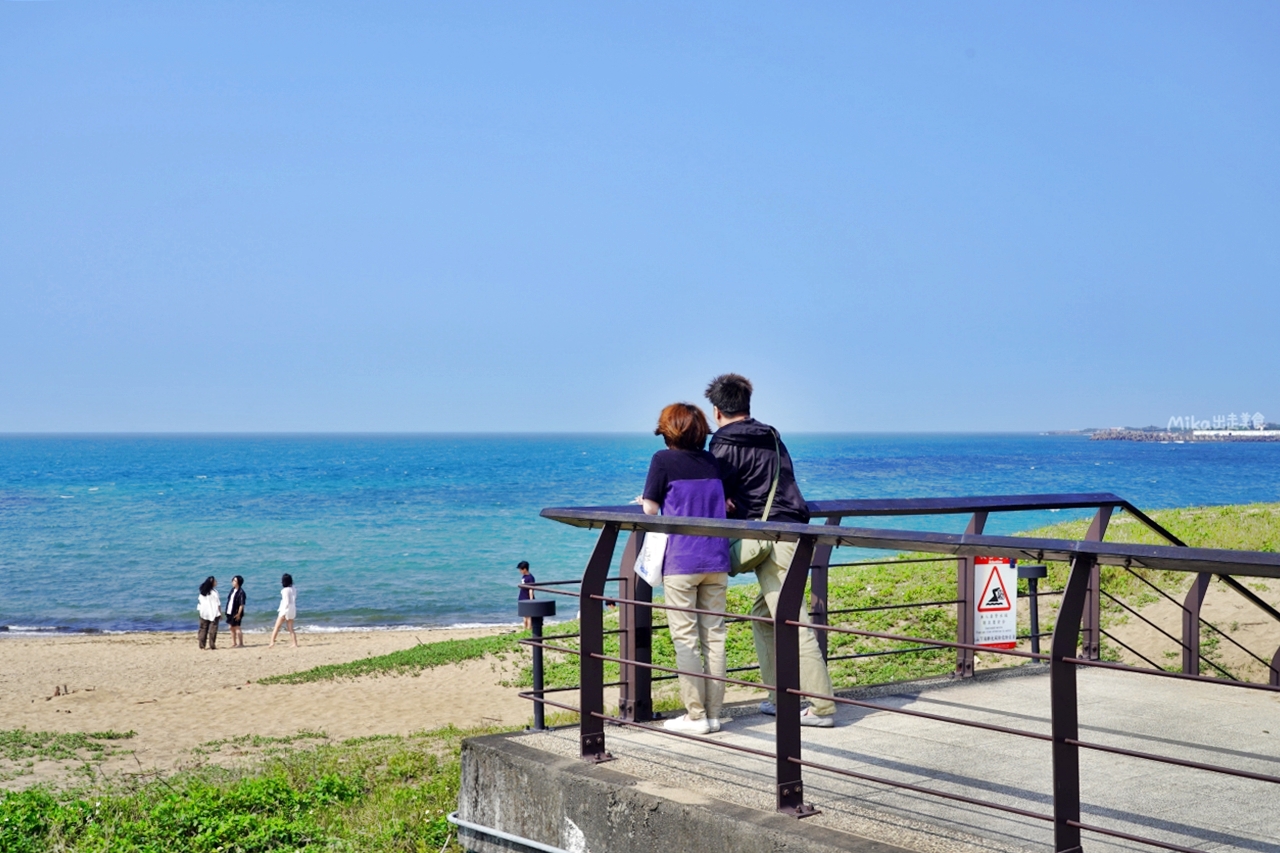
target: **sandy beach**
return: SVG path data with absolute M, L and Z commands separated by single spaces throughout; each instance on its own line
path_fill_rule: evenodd
M 395 631 L 356 631 L 299 635 L 300 647 L 293 648 L 285 637 L 272 649 L 265 634 L 246 634 L 246 648 L 231 649 L 229 636 L 221 632 L 217 651 L 199 650 L 195 632 L 0 638 L 0 729 L 71 732 L 136 731 L 136 736 L 120 744 L 134 754 L 104 764 L 104 770 L 169 770 L 192 762 L 194 746 L 249 734 L 281 738 L 303 731 L 320 731 L 335 739 L 382 734 L 401 734 L 453 724 L 465 728 L 487 725 L 518 725 L 530 720 L 531 706 L 501 681 L 515 671 L 515 661 L 479 660 L 427 670 L 415 676 L 385 676 L 301 684 L 257 684 L 260 678 L 397 651 L 419 643 L 500 633 L 511 628 Z M 23 786 L 65 773 L 65 768 L 49 764 L 15 783 Z
M 321 733 L 334 740 L 376 735 L 399 735 L 451 725 L 461 728 L 525 725 L 531 720 L 531 705 L 503 682 L 518 673 L 519 660 L 488 658 L 425 670 L 415 675 L 388 675 L 297 684 L 260 684 L 258 679 L 384 654 L 425 643 L 502 633 L 515 627 L 355 631 L 299 634 L 300 646 L 293 649 L 285 635 L 272 649 L 265 634 L 246 634 L 247 648 L 233 650 L 224 631 L 217 651 L 200 651 L 195 632 L 106 635 L 0 636 L 0 730 L 72 732 L 135 731 L 135 737 L 119 742 L 122 753 L 100 765 L 107 775 L 172 770 L 208 761 L 234 761 L 247 750 L 198 751 L 200 745 L 252 735 L 282 739 L 302 732 Z M 1249 648 L 1271 652 L 1280 642 L 1280 628 L 1244 599 L 1214 586 L 1205 601 L 1204 616 Z M 1111 627 L 1116 636 L 1152 660 L 1170 663 L 1177 646 L 1137 619 L 1125 619 Z M 43 781 L 62 782 L 77 771 L 74 762 L 38 762 L 12 779 L 0 772 L 0 787 L 23 787 Z M 1227 642 L 1218 650 L 1222 664 L 1246 679 L 1266 681 L 1266 669 Z M 1181 615 L 1178 607 L 1162 599 L 1143 608 L 1143 614 L 1177 637 Z M 760 692 L 736 687 L 729 689 L 728 701 L 756 701 Z M 1269 598 L 1276 594 L 1272 584 L 1254 583 Z M 1138 666 L 1143 663 L 1125 651 L 1121 658 Z M 615 690 L 605 700 L 617 702 Z
M 469 629 L 389 630 L 299 634 L 299 648 L 293 648 L 285 635 L 272 649 L 265 634 L 247 634 L 244 649 L 232 649 L 226 632 L 220 632 L 217 651 L 200 651 L 194 633 L 132 633 L 110 635 L 0 636 L 0 729 L 64 732 L 134 731 L 137 735 L 119 743 L 123 753 L 102 763 L 101 771 L 109 775 L 172 770 L 210 761 L 234 761 L 245 749 L 220 750 L 211 756 L 195 749 L 205 744 L 251 735 L 280 739 L 304 732 L 321 732 L 331 740 L 377 735 L 399 735 L 451 725 L 463 728 L 524 725 L 531 721 L 532 706 L 502 681 L 514 678 L 521 664 L 516 658 L 487 658 L 424 670 L 415 675 L 388 675 L 296 684 L 259 684 L 258 679 L 384 654 L 426 643 L 514 631 L 513 627 Z M 74 763 L 42 761 L 11 780 L 0 774 L 0 787 L 23 787 L 43 781 L 63 782 L 76 770 Z M 728 701 L 758 701 L 760 691 L 734 687 L 727 692 Z M 617 702 L 616 690 L 608 690 L 605 701 Z

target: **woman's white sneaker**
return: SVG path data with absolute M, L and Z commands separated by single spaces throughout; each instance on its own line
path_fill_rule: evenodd
M 663 727 L 670 731 L 686 734 L 707 734 L 711 732 L 711 728 L 707 719 L 692 720 L 686 714 L 679 717 L 666 720 Z
M 800 716 L 800 724 L 804 726 L 830 728 L 834 726 L 834 715 L 826 716 L 820 716 L 814 713 L 811 708 L 806 708 Z

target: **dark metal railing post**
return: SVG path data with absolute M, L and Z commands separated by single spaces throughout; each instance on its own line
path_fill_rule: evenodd
M 975 638 L 974 593 L 974 564 L 972 558 L 965 557 L 958 560 L 957 565 L 957 643 L 973 645 Z M 955 676 L 960 678 L 971 677 L 974 672 L 975 655 L 973 649 L 957 649 L 957 658 Z M 984 511 L 974 512 L 964 533 L 982 535 L 989 514 Z
M 604 663 L 601 657 L 604 653 L 603 619 L 604 603 L 591 597 L 603 595 L 619 531 L 618 523 L 605 523 L 583 574 L 580 590 L 580 679 L 580 727 L 581 757 L 596 763 L 612 759 L 605 747 L 604 722 L 600 715 L 604 714 Z
M 643 663 L 651 663 L 652 609 L 635 604 L 625 603 L 619 606 L 620 650 L 622 658 Z M 652 672 L 649 668 L 628 663 L 620 666 L 620 717 L 633 722 L 645 722 L 653 719 L 651 694 Z M 652 602 L 652 587 L 634 573 L 635 560 L 643 545 L 644 531 L 633 531 L 628 538 L 622 555 L 620 598 L 643 602 Z
M 1206 573 L 1200 573 L 1196 577 L 1184 601 L 1182 619 L 1182 673 L 1196 675 L 1200 674 L 1200 617 L 1201 607 L 1213 575 Z
M 540 731 L 545 729 L 545 705 L 541 700 L 544 696 L 545 685 L 544 681 L 543 650 L 540 646 L 533 646 L 532 651 L 532 674 L 533 690 L 537 698 L 534 702 L 533 729 Z M 543 635 L 543 617 L 533 617 L 531 621 L 531 636 L 537 642 L 541 642 Z
M 774 616 L 776 701 L 776 767 L 778 811 L 800 817 L 814 815 L 817 811 L 803 802 L 802 766 L 796 762 L 801 758 L 801 700 L 795 691 L 801 690 L 799 626 L 786 624 L 798 620 L 816 539 L 805 536 L 800 538 L 777 601 Z
M 1280 648 L 1278 648 L 1272 660 L 1270 667 L 1270 676 L 1269 681 L 1270 685 L 1280 687 Z
M 1090 660 L 1099 660 L 1101 655 L 1100 568 L 1095 561 L 1089 580 L 1083 616 L 1083 625 L 1081 641 L 1081 657 Z M 1098 508 L 1085 537 L 1086 541 L 1103 541 L 1113 508 L 1105 505 Z
M 1092 555 L 1080 554 L 1073 560 L 1051 642 L 1050 678 L 1055 840 L 1055 853 L 1069 853 L 1081 850 L 1080 829 L 1069 822 L 1080 822 L 1080 780 L 1078 747 L 1073 743 L 1078 737 L 1077 665 L 1067 660 L 1076 657 L 1082 617 L 1086 602 L 1090 578 L 1097 563 Z
M 828 625 L 829 568 L 833 545 L 817 545 L 814 551 L 810 577 L 810 600 L 809 605 L 810 621 L 815 624 Z M 824 661 L 828 654 L 828 634 L 824 631 L 818 631 L 817 639 Z M 840 515 L 827 518 L 826 525 L 837 526 L 842 522 Z

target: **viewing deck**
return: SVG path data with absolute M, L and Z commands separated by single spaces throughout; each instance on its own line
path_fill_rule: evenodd
M 737 851 L 772 850 L 775 838 L 790 838 L 788 849 L 889 853 L 896 850 L 957 853 L 1053 850 L 1052 823 L 814 770 L 805 774 L 806 798 L 822 813 L 801 822 L 776 813 L 774 790 L 761 782 L 771 771 L 771 760 L 627 726 L 609 730 L 609 749 L 615 760 L 601 766 L 581 763 L 577 727 L 473 740 L 464 751 L 462 812 L 481 825 L 524 826 L 526 836 L 572 851 L 676 851 L 680 834 L 695 831 L 705 836 L 699 847 Z M 840 706 L 837 728 L 804 730 L 805 759 L 1032 812 L 1048 812 L 1052 804 L 1050 744 L 891 713 Z M 1148 678 L 1134 673 L 1092 669 L 1079 672 L 1080 738 L 1093 742 L 1271 775 L 1280 771 L 1280 694 Z M 1280 786 L 1247 778 L 1207 775 L 1195 769 L 1138 762 L 1125 756 L 1090 751 L 1082 755 L 1082 810 L 1115 830 L 1201 851 L 1280 851 Z M 1049 680 L 1046 666 L 1034 664 L 963 680 L 939 679 L 913 687 L 840 691 L 840 695 L 921 712 L 1049 733 Z M 768 750 L 773 746 L 774 719 L 738 707 L 732 722 L 711 740 Z M 1094 837 L 1085 849 L 1104 853 L 1152 849 L 1122 839 Z M 464 832 L 468 847 L 481 853 L 522 848 L 497 846 Z M 591 797 L 565 798 L 565 791 L 582 791 L 583 778 L 596 780 Z M 583 833 L 578 848 L 573 830 L 555 819 L 562 814 Z M 643 833 L 633 824 L 641 815 Z
M 1214 583 L 1280 623 L 1280 612 L 1245 581 L 1280 577 L 1280 553 L 1190 547 L 1129 502 L 1110 493 L 811 502 L 813 524 L 647 516 L 634 506 L 544 509 L 545 518 L 601 531 L 581 579 L 539 583 L 540 591 L 578 603 L 579 630 L 543 637 L 540 617 L 525 644 L 533 649 L 534 729 L 541 729 L 543 706 L 577 714 L 575 728 L 469 741 L 464 748 L 458 823 L 465 843 L 475 851 L 535 849 L 545 853 L 725 849 L 738 853 L 804 851 L 1108 851 L 1158 849 L 1195 853 L 1227 850 L 1280 852 L 1280 650 L 1249 649 L 1201 615 L 1205 594 Z M 676 610 L 746 622 L 772 636 L 777 716 L 761 716 L 754 705 L 738 707 L 721 733 L 702 736 L 666 730 L 655 712 L 651 686 L 678 674 L 752 688 L 760 685 L 742 678 L 760 664 L 737 666 L 723 675 L 679 670 L 653 661 L 653 614 Z M 774 611 L 768 615 L 721 613 L 659 603 L 633 566 L 647 535 L 655 532 L 796 543 Z M 801 631 L 885 641 L 893 647 L 830 656 L 829 661 L 916 654 L 924 647 L 955 652 L 955 669 L 947 678 L 860 686 L 825 697 L 800 685 Z M 839 547 L 896 551 L 911 571 L 955 570 L 956 598 L 883 602 L 860 608 L 828 608 L 830 568 L 858 570 L 866 561 L 832 562 Z M 1104 659 L 1102 639 L 1132 652 L 1101 620 L 1103 599 L 1128 618 L 1149 621 L 1120 597 L 1127 577 L 1141 584 L 1139 594 L 1169 600 L 1183 611 L 1181 635 L 1161 629 L 1180 668 L 1135 653 L 1142 666 Z M 984 535 L 990 514 L 1056 509 L 1094 510 L 1083 539 Z M 954 639 L 855 627 L 859 613 L 954 607 Z M 996 609 L 1016 617 L 1012 596 L 987 599 L 992 577 L 1015 570 L 1028 584 L 1030 623 L 981 643 L 975 625 Z M 843 525 L 850 518 L 969 515 L 963 534 Z M 1212 658 L 1206 643 L 1231 642 L 1265 670 L 1265 681 L 1243 680 Z M 577 657 L 579 684 L 547 688 L 542 683 L 541 650 Z M 1110 518 L 1120 511 L 1135 518 L 1167 545 L 1105 541 Z M 835 728 L 802 727 L 802 702 L 826 698 L 839 708 Z M 1036 613 L 1042 595 L 1059 600 L 1051 631 L 1043 631 Z M 1054 590 L 1034 586 L 1049 575 L 1046 563 L 1066 564 Z M 618 606 L 618 628 L 605 628 L 605 605 Z M 1001 656 L 1002 666 L 978 665 L 977 651 Z M 618 575 L 611 575 L 620 534 L 626 531 Z M 618 709 L 605 704 L 605 689 L 618 687 Z M 617 665 L 617 680 L 606 683 L 605 665 Z M 1016 590 L 1011 573 L 1000 590 Z M 800 616 L 807 595 L 811 617 Z

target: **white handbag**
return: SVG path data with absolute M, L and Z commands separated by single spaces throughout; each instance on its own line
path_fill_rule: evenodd
M 668 533 L 648 532 L 644 536 L 643 545 L 636 559 L 634 570 L 636 575 L 644 580 L 652 587 L 659 587 L 662 583 L 662 571 L 668 537 Z

